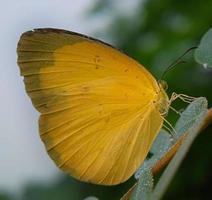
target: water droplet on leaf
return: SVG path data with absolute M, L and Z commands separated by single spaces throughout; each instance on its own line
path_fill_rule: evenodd
M 204 63 L 203 66 L 206 70 L 208 68 L 208 64 L 206 63 Z

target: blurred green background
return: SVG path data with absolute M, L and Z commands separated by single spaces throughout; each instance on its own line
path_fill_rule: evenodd
M 112 17 L 111 23 L 104 27 L 98 29 L 98 31 L 92 34 L 99 38 L 106 38 L 111 41 L 116 46 L 141 63 L 152 72 L 153 75 L 159 79 L 164 69 L 190 47 L 197 46 L 201 37 L 212 25 L 212 0 L 207 0 L 203 1 L 199 0 L 140 0 L 135 8 L 130 14 L 122 10 L 117 12 L 115 4 L 113 0 L 98 0 L 87 12 L 88 17 L 97 18 L 103 15 Z M 178 171 L 164 198 L 168 200 L 189 200 L 212 199 L 210 194 L 212 175 L 212 134 L 211 136 L 212 127 L 210 127 L 198 136 L 185 160 Z M 121 197 L 133 183 L 133 179 L 121 185 L 111 187 L 97 186 L 79 182 L 65 175 L 50 186 L 36 181 L 26 186 L 19 196 L 9 194 L 6 192 L 0 192 L 0 200 L 81 200 L 88 196 L 95 196 L 102 200 L 115 200 Z M 186 61 L 186 64 L 180 65 L 168 73 L 165 78 L 168 83 L 169 87 L 168 91 L 169 95 L 173 92 L 182 93 L 192 96 L 205 96 L 208 100 L 210 106 L 212 106 L 212 69 L 205 69 L 194 61 L 193 56 L 193 51 L 182 59 Z M 178 102 L 173 105 L 178 109 L 185 105 Z M 173 121 L 177 116 L 171 115 L 169 120 Z M 123 1 L 117 1 L 121 4 Z

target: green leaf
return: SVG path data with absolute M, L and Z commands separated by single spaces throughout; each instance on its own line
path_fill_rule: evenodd
M 206 68 L 208 67 L 212 67 L 212 28 L 208 30 L 202 38 L 199 46 L 196 50 L 194 55 L 197 62 L 201 64 Z
M 169 133 L 162 129 L 154 142 L 152 147 L 150 151 L 153 154 L 151 158 L 146 160 L 135 174 L 135 178 L 139 179 L 138 184 L 131 198 L 131 199 L 136 200 L 140 199 L 145 200 L 151 199 L 156 200 L 161 198 L 182 161 L 186 154 L 193 141 L 200 129 L 204 118 L 206 114 L 207 110 L 207 101 L 204 97 L 200 97 L 190 104 L 188 106 L 181 115 L 179 119 L 176 124 L 175 129 L 177 133 L 176 139 L 179 139 L 183 134 L 188 133 L 188 135 L 183 144 L 178 151 L 167 167 L 156 186 L 152 194 L 151 192 L 153 187 L 153 180 L 151 170 L 154 166 L 169 150 L 174 144 Z
M 199 98 L 192 103 L 191 103 L 183 113 L 176 126 L 177 130 L 179 131 L 178 133 L 186 131 L 188 135 L 187 136 L 184 142 L 166 168 L 158 182 L 151 196 L 151 200 L 157 200 L 161 199 L 163 195 L 171 181 L 189 149 L 192 143 L 199 132 L 207 112 L 207 100 L 204 98 Z
M 171 144 L 171 137 L 170 135 L 166 130 L 162 129 L 161 130 L 159 134 L 154 142 L 152 147 L 150 151 L 155 157 L 157 154 L 158 159 L 159 158 L 165 153 L 166 153 L 169 148 Z
M 145 169 L 141 172 L 139 180 L 135 190 L 134 191 L 130 199 L 133 200 L 141 200 L 139 199 L 145 200 L 149 199 L 149 195 L 150 196 L 153 189 L 153 177 L 150 169 L 148 168 Z
M 201 112 L 206 110 L 207 108 L 207 101 L 205 98 L 201 97 L 199 98 L 197 98 L 193 103 L 189 104 L 189 105 L 184 111 L 181 115 L 175 126 L 175 129 L 177 133 L 177 137 L 181 136 L 187 130 L 191 127 L 195 125 L 196 121 L 198 121 L 198 117 L 200 116 Z

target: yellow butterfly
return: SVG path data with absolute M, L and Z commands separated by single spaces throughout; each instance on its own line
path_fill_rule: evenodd
M 162 126 L 164 120 L 163 116 L 168 110 L 170 101 L 166 93 L 161 84 L 157 82 L 153 76 L 139 63 L 113 47 L 101 41 L 76 33 L 63 30 L 53 29 L 38 29 L 26 32 L 22 35 L 18 44 L 18 62 L 24 81 L 28 95 L 29 95 L 35 108 L 41 113 L 39 121 L 40 136 L 45 145 L 47 151 L 58 167 L 76 178 L 80 180 L 97 184 L 110 185 L 118 184 L 128 179 L 138 168 L 144 160 L 153 142 Z

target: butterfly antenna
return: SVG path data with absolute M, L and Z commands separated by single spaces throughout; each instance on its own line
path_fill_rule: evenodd
M 187 63 L 185 61 L 181 60 L 185 55 L 194 49 L 198 48 L 196 47 L 192 47 L 187 50 L 179 57 L 166 68 L 162 75 L 160 80 L 163 80 L 164 77 L 168 71 L 172 70 L 175 66 L 179 64 L 182 64 Z

